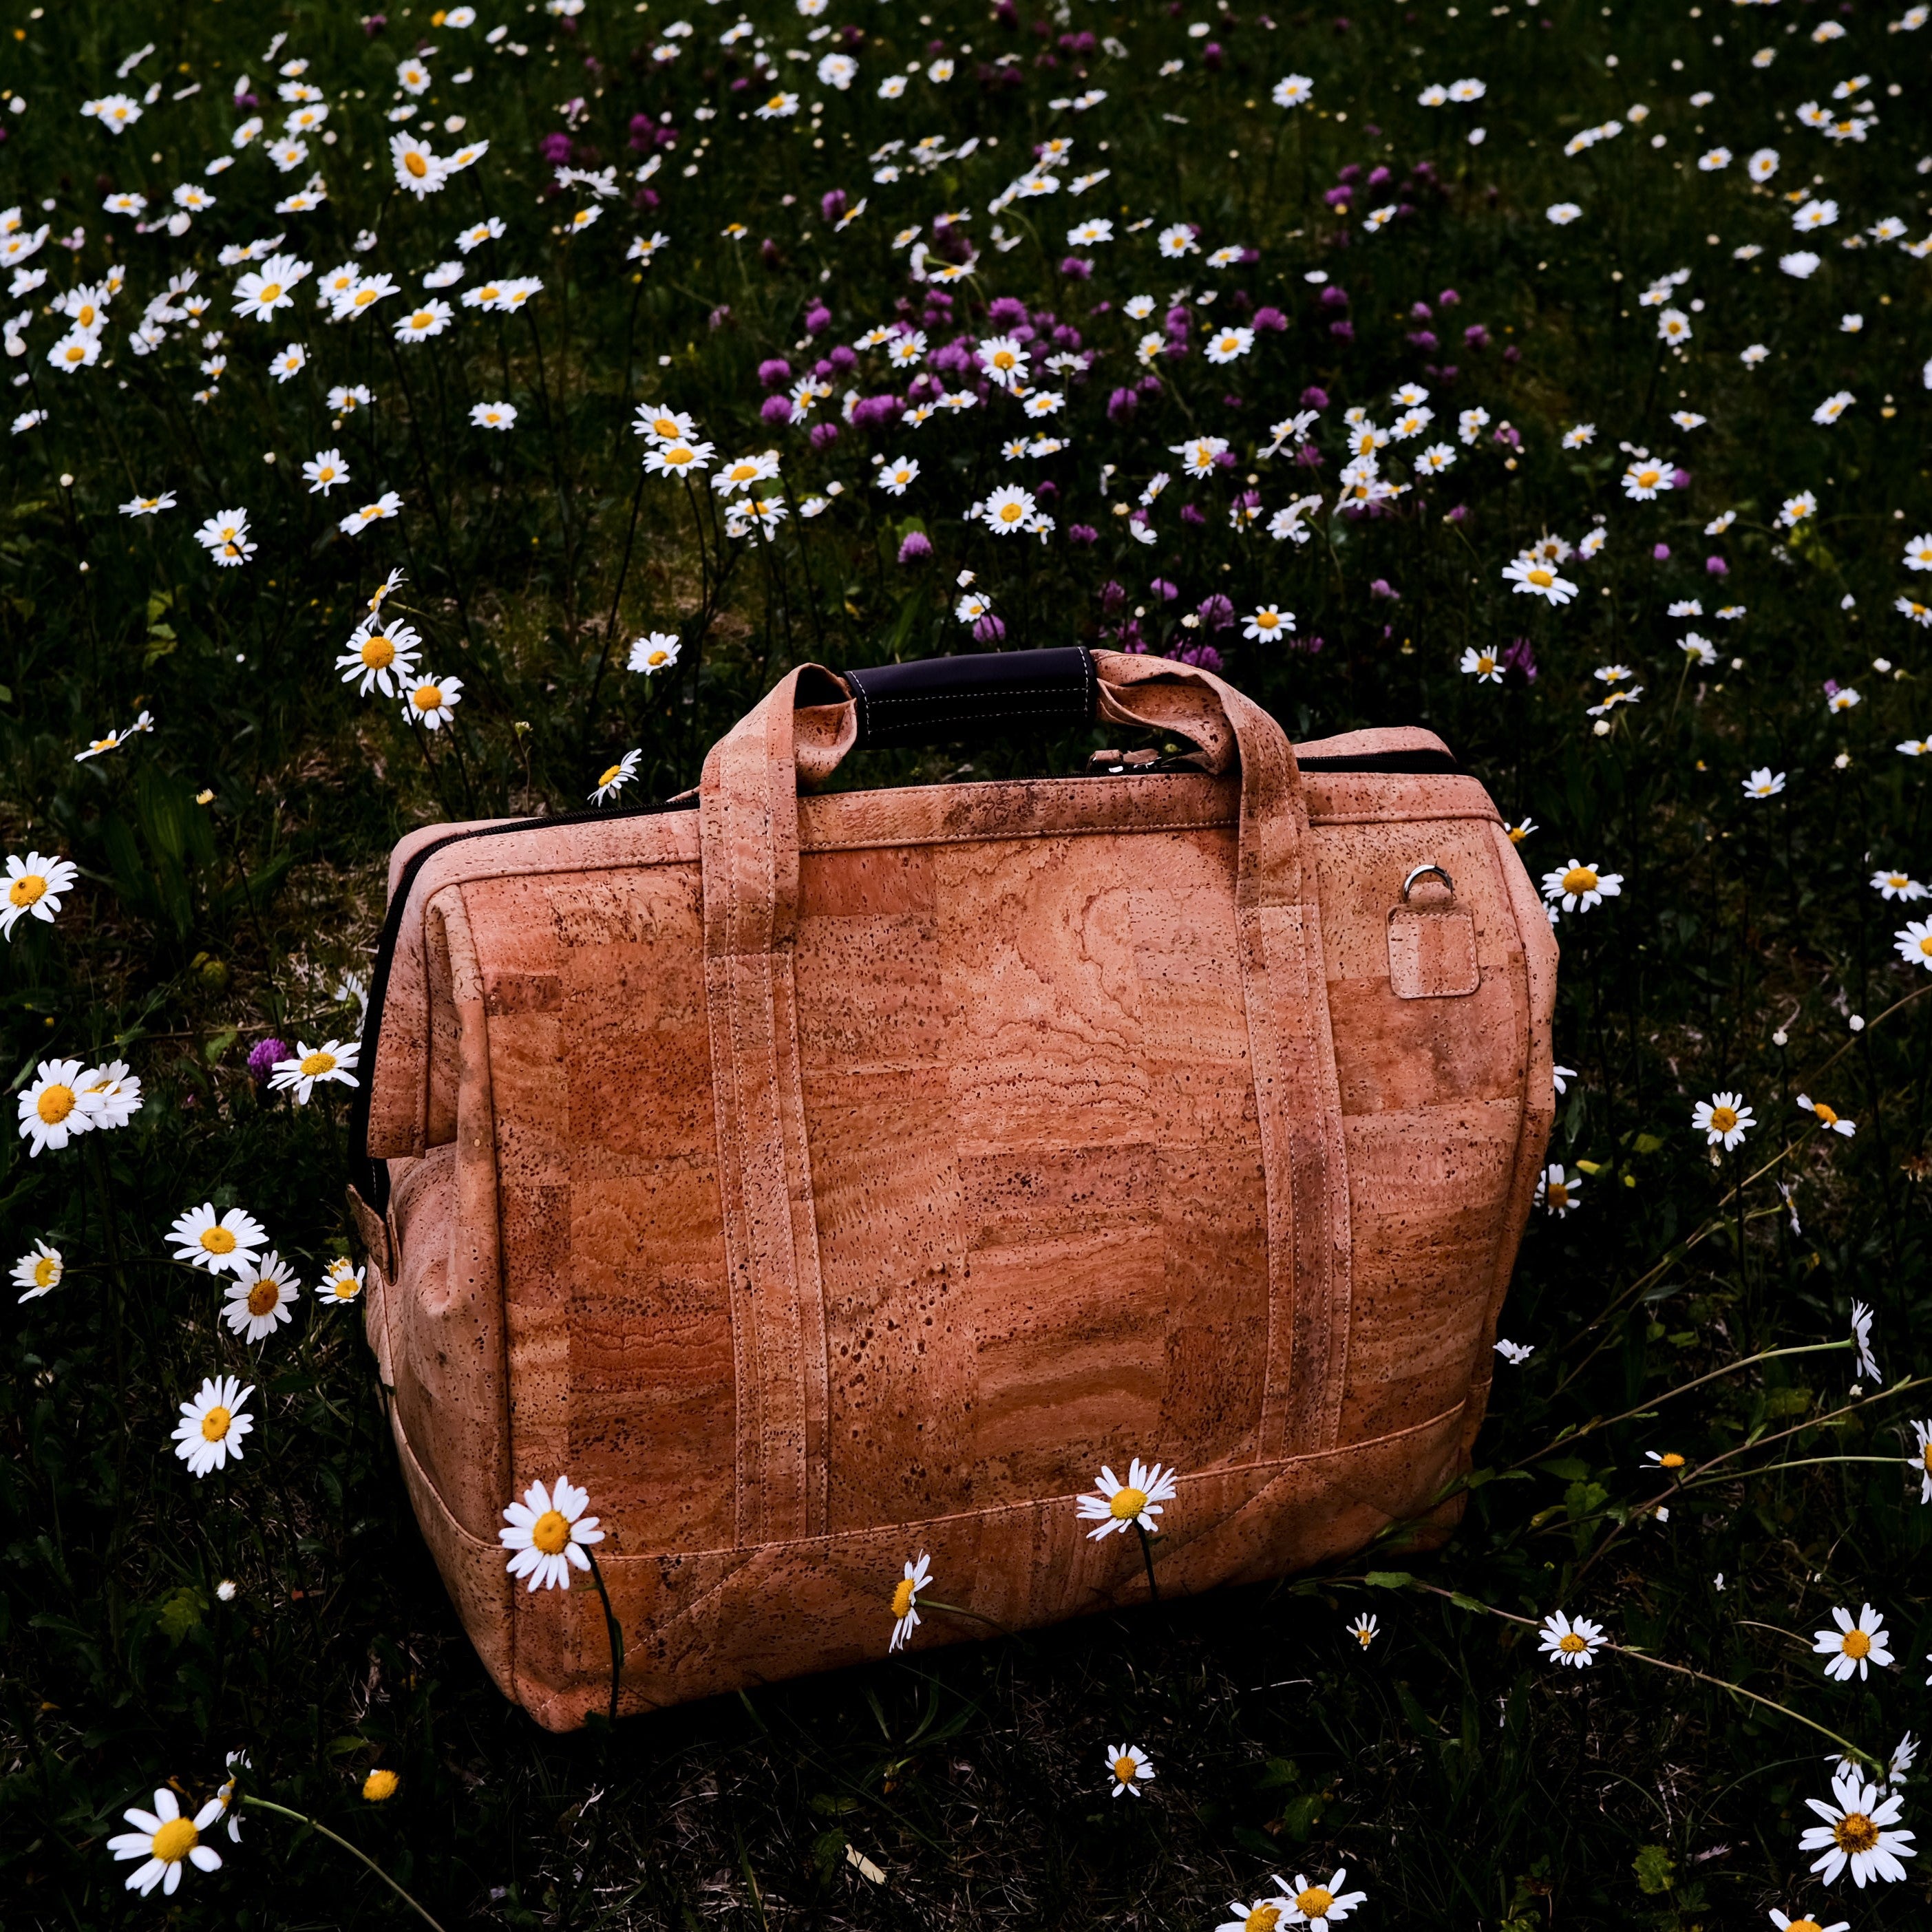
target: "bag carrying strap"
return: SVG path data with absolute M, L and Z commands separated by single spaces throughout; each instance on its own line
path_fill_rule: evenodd
M 798 782 L 821 782 L 861 739 L 859 704 L 832 674 L 809 664 L 789 674 L 707 756 L 699 790 L 706 981 L 736 1388 L 736 1526 L 740 1544 L 820 1534 L 826 1526 L 829 1379 L 824 1293 L 802 1100 L 794 960 L 799 885 Z M 1239 757 L 1241 778 L 1236 901 L 1238 933 L 1267 1195 L 1269 1283 L 1268 1367 L 1258 1458 L 1316 1452 L 1336 1444 L 1348 1347 L 1351 1248 L 1346 1156 L 1306 804 L 1292 748 L 1276 721 L 1232 686 L 1202 669 L 1156 658 L 1082 650 L 1079 671 L 1054 664 L 1055 722 L 1072 723 L 1074 693 L 1084 683 L 1094 716 L 1189 737 L 1208 771 L 1224 771 Z M 922 724 L 943 736 L 956 710 L 986 713 L 970 680 L 949 668 L 944 702 L 922 706 Z M 1013 691 L 1011 661 L 995 683 Z

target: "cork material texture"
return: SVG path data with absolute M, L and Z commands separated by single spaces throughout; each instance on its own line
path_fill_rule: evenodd
M 1554 938 L 1490 799 L 1473 778 L 1364 769 L 1378 754 L 1442 748 L 1426 733 L 1367 732 L 1302 748 L 1350 769 L 1304 772 L 1275 722 L 1220 679 L 1165 660 L 1093 653 L 1102 718 L 1186 736 L 1198 770 L 800 796 L 850 747 L 850 716 L 794 672 L 711 752 L 693 807 L 585 821 L 428 829 L 399 850 L 369 1099 L 368 1153 L 388 1162 L 387 1202 L 353 1203 L 370 1264 L 366 1317 L 412 1504 L 466 1628 L 502 1690 L 551 1728 L 574 1726 L 608 1696 L 608 1652 L 594 1592 L 529 1593 L 506 1576 L 496 1533 L 506 1502 L 561 1473 L 586 1488 L 606 1535 L 598 1553 L 627 1642 L 621 1707 L 635 1712 L 883 1654 L 901 1565 L 927 1551 L 942 1595 L 991 1622 L 927 1616 L 913 1647 L 1070 1618 L 1145 1595 L 1134 1540 L 1086 1536 L 1074 1498 L 1136 1454 L 1180 1472 L 1155 1548 L 1163 1593 L 1267 1578 L 1346 1554 L 1399 1522 L 1422 1545 L 1447 1533 L 1438 1498 L 1466 1463 L 1487 1395 L 1495 1325 L 1551 1126 Z

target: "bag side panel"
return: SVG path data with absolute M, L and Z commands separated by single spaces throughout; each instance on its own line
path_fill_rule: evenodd
M 1388 818 L 1316 825 L 1324 949 L 1348 1148 L 1354 1268 L 1342 1441 L 1376 1437 L 1439 1412 L 1467 1392 L 1494 1282 L 1498 1241 L 1511 1220 L 1526 1087 L 1527 972 L 1506 881 L 1496 860 L 1494 824 L 1477 818 L 1432 818 L 1412 782 Z M 1429 862 L 1442 865 L 1454 881 L 1454 907 L 1472 919 L 1479 980 L 1473 994 L 1399 999 L 1390 985 L 1389 918 L 1411 870 Z
M 490 1542 L 512 1492 L 494 1121 L 488 1040 L 475 945 L 460 888 L 448 888 L 431 902 L 427 914 L 432 1024 L 454 1060 L 449 1138 L 418 1158 L 394 1163 L 390 1209 L 398 1271 L 383 1292 L 383 1322 L 394 1392 L 391 1416 L 419 1516 L 465 1624 L 491 1673 L 507 1686 L 512 1677 L 508 1580 L 500 1573 L 494 1582 L 461 1557 L 447 1526 Z

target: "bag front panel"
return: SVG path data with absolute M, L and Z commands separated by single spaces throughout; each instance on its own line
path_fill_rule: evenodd
M 830 1354 L 830 1528 L 835 1532 L 1077 1492 L 1102 1463 L 1139 1453 L 1204 1469 L 1253 1457 L 1269 1318 L 1264 1192 L 1234 929 L 1232 830 L 1213 828 L 985 839 L 963 828 L 951 842 L 910 848 L 807 851 L 802 863 L 796 957 L 800 1052 Z

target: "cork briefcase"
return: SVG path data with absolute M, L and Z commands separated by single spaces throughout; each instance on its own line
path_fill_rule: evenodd
M 627 1645 L 621 1705 L 634 1712 L 886 1654 L 903 1566 L 927 1552 L 934 1596 L 1010 1630 L 1139 1600 L 1150 1586 L 1135 1536 L 1089 1537 L 1076 1498 L 1137 1456 L 1178 1472 L 1151 1550 L 1162 1595 L 1274 1576 L 1353 1551 L 1395 1522 L 1439 1541 L 1488 1394 L 1495 1325 L 1551 1125 L 1555 940 L 1487 794 L 1426 731 L 1370 730 L 1292 748 L 1274 720 L 1218 676 L 1163 658 L 1073 650 L 977 655 L 847 674 L 795 670 L 709 753 L 698 791 L 658 808 L 419 830 L 398 848 L 367 1028 L 355 1214 L 370 1250 L 367 1317 L 411 1501 L 467 1632 L 502 1690 L 554 1730 L 576 1726 L 608 1698 L 610 1649 L 595 1592 L 525 1591 L 496 1538 L 506 1503 L 561 1474 L 585 1488 L 606 1534 L 597 1553 Z M 1188 741 L 1187 759 L 1106 755 L 1086 776 L 808 794 L 853 750 L 1098 720 Z M 934 1610 L 910 1636 L 914 1648 L 988 1630 Z

